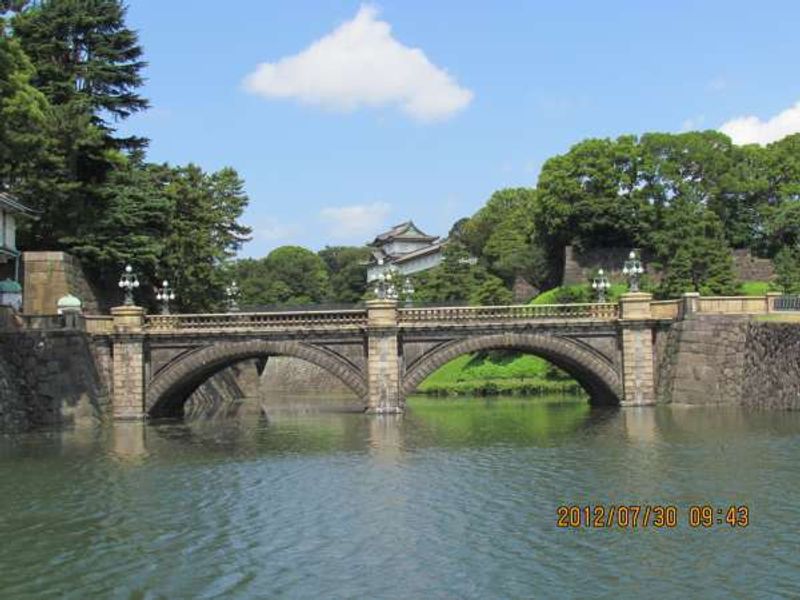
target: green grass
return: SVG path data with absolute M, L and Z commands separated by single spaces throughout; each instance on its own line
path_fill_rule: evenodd
M 418 388 L 419 393 L 435 395 L 459 395 L 464 394 L 487 395 L 509 394 L 528 395 L 538 395 L 556 393 L 577 393 L 582 391 L 578 383 L 550 365 L 544 359 L 531 355 L 505 351 L 497 351 L 465 355 L 459 357 L 441 367 L 427 378 Z
M 774 286 L 770 282 L 762 281 L 746 281 L 741 283 L 740 291 L 742 295 L 749 296 L 757 296 L 764 295 L 768 292 L 773 290 Z
M 761 321 L 771 322 L 792 323 L 800 323 L 800 313 L 790 313 L 774 313 L 756 316 L 754 320 Z
M 529 302 L 533 305 L 590 302 L 596 301 L 597 296 L 595 291 L 591 288 L 590 284 L 575 284 L 553 288 L 542 293 Z M 628 291 L 627 285 L 620 283 L 613 283 L 607 293 L 607 301 L 614 302 L 618 300 L 620 296 Z

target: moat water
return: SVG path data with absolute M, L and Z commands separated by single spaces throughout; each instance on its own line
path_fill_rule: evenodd
M 236 417 L 180 423 L 91 427 L 0 437 L 0 598 L 167 598 L 484 599 L 507 598 L 800 598 L 800 413 L 756 412 L 727 408 L 664 407 L 616 410 L 592 409 L 581 400 L 529 399 L 412 400 L 404 418 L 372 417 L 354 413 L 275 411 L 267 418 L 249 410 Z M 675 505 L 676 527 L 558 528 L 558 505 Z M 749 507 L 749 526 L 690 527 L 689 512 L 692 505 Z

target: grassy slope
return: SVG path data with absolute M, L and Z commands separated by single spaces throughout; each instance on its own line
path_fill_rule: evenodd
M 753 296 L 764 295 L 769 291 L 773 291 L 770 282 L 760 281 L 746 281 L 741 283 L 741 293 L 746 296 Z
M 554 378 L 548 376 L 549 367 L 547 362 L 535 356 L 515 353 L 491 353 L 463 355 L 446 364 L 429 376 L 418 388 L 418 392 L 439 395 L 462 394 L 482 394 L 486 395 L 511 393 L 524 394 L 566 393 L 579 392 L 581 388 L 574 380 L 562 377 Z

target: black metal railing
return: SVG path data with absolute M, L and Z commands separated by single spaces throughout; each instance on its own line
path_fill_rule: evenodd
M 774 309 L 780 311 L 800 311 L 800 295 L 781 295 L 783 296 L 776 297 L 774 301 Z

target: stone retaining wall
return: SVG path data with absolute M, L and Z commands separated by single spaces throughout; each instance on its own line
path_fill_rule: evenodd
M 657 394 L 659 402 L 674 402 L 686 404 L 725 404 L 786 409 L 800 409 L 800 324 L 761 322 L 746 317 L 696 316 L 674 324 L 669 332 L 657 364 L 658 373 Z
M 65 330 L 43 332 L 0 332 L 0 427 L 6 430 L 19 431 L 41 426 L 69 424 L 81 420 L 105 420 L 110 406 L 108 389 L 104 384 L 104 373 L 109 369 L 110 355 L 104 355 L 102 348 L 94 349 L 87 336 L 81 332 Z
M 748 328 L 748 337 L 743 359 L 743 397 L 746 404 L 759 407 L 786 409 L 800 409 L 800 324 L 764 322 L 751 322 Z
M 564 252 L 564 265 L 562 281 L 562 285 L 583 284 L 591 280 L 599 268 L 603 268 L 612 282 L 625 282 L 621 271 L 631 249 L 615 247 L 590 249 L 582 252 L 571 246 L 566 246 Z M 753 257 L 748 249 L 731 250 L 732 264 L 736 278 L 741 281 L 771 281 L 775 275 L 773 264 L 770 259 L 759 258 Z M 647 266 L 653 258 L 646 254 L 642 258 L 648 276 L 652 281 L 657 282 L 661 280 L 661 273 Z
M 673 324 L 658 367 L 661 374 L 658 379 L 657 396 L 660 402 L 678 402 L 686 404 L 742 404 L 742 392 L 743 358 L 749 320 L 745 318 L 709 316 L 695 316 Z

